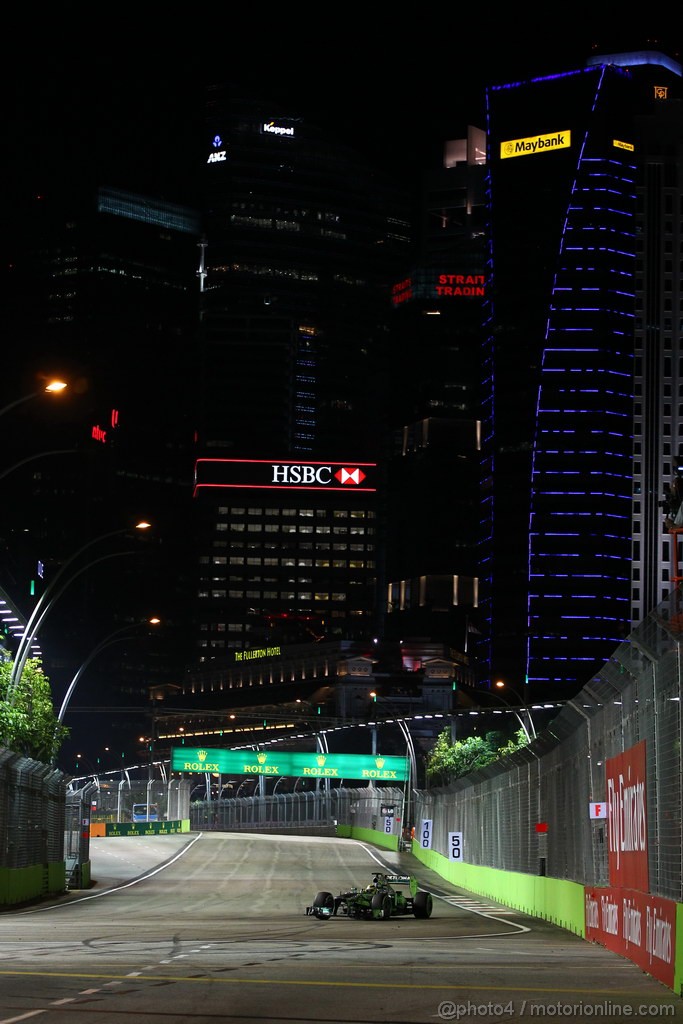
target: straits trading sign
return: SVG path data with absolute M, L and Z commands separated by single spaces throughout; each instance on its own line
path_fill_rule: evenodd
M 195 467 L 195 496 L 200 489 L 215 488 L 269 489 L 290 490 L 318 490 L 375 493 L 376 489 L 375 479 L 377 467 L 376 463 L 332 462 L 319 462 L 284 460 L 277 461 L 232 459 L 202 459 L 197 460 Z
M 377 782 L 404 782 L 408 777 L 408 763 L 406 757 L 373 755 L 327 754 L 312 752 L 257 751 L 249 750 L 230 750 L 219 748 L 201 748 L 175 747 L 171 750 L 171 771 L 238 775 L 371 780 Z
M 570 148 L 571 144 L 571 130 L 554 132 L 555 133 L 504 141 L 500 145 L 500 159 L 506 159 L 521 156 L 533 155 L 559 149 Z
M 436 273 L 432 271 L 418 270 L 412 275 L 403 279 L 392 286 L 391 293 L 391 302 L 394 307 L 418 299 L 434 300 L 438 299 L 459 300 L 483 299 L 486 295 L 487 277 L 482 273 L 456 273 L 450 272 Z

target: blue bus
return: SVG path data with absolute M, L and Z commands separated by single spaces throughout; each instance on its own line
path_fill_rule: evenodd
M 137 803 L 133 804 L 132 817 L 133 822 L 159 821 L 159 817 L 158 808 L 156 804 Z

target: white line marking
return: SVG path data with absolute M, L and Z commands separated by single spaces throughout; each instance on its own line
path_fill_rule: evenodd
M 0 1024 L 14 1024 L 17 1022 L 22 1021 L 46 1012 L 45 1010 L 35 1010 L 22 1015 L 10 1018 L 4 1018 L 0 1020 Z
M 153 876 L 173 864 L 181 857 L 202 837 L 201 832 L 171 859 L 165 863 L 149 871 L 137 878 L 105 890 L 60 904 L 56 904 L 48 907 L 38 908 L 25 912 L 25 914 L 39 913 L 56 910 L 62 910 L 72 905 L 101 897 L 132 886 Z M 0 1024 L 5 1024 L 1 1020 Z

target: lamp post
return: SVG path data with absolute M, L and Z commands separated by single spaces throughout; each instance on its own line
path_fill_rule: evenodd
M 47 456 L 69 454 L 76 454 L 79 449 L 60 449 L 41 452 L 35 454 L 27 457 L 11 466 L 3 470 L 0 474 L 0 481 L 7 476 L 24 465 L 28 463 Z
M 499 694 L 494 695 L 504 704 L 512 709 L 519 722 L 529 743 L 537 736 L 533 720 L 527 707 L 526 714 L 527 722 L 525 723 L 520 714 Z M 503 681 L 499 679 L 495 685 L 498 690 L 504 689 L 509 690 L 516 696 L 520 703 L 520 707 L 526 703 L 516 690 Z
M 402 717 L 395 717 L 390 724 L 397 724 L 406 743 L 407 779 L 404 785 L 404 791 L 402 821 L 402 828 L 408 828 L 411 814 L 411 798 L 413 789 L 417 789 L 418 784 L 417 773 L 417 761 L 414 743 L 407 721 Z M 391 705 L 391 700 L 380 696 L 376 691 L 371 691 L 370 696 L 374 702 L 384 702 Z M 373 755 L 377 752 L 376 748 L 377 740 L 377 729 L 376 724 L 372 727 L 373 749 Z
M 75 674 L 65 694 L 58 714 L 57 725 L 61 725 L 75 689 L 83 674 L 99 653 L 107 647 L 119 642 L 125 638 L 124 634 L 129 634 L 141 626 L 146 625 L 156 626 L 160 623 L 160 619 L 153 617 L 142 622 L 128 625 L 113 632 L 103 639 L 91 652 Z M 56 750 L 53 749 L 52 764 L 56 757 Z
M 17 406 L 33 399 L 45 393 L 52 394 L 58 394 L 64 391 L 68 386 L 66 382 L 59 380 L 51 380 L 44 388 L 30 393 L 4 406 L 0 411 L 0 417 Z
M 75 554 L 64 563 L 49 584 L 36 604 L 21 638 L 13 666 L 8 687 L 8 699 L 10 699 L 19 682 L 29 655 L 30 648 L 44 619 L 63 591 L 75 578 L 97 563 L 125 553 L 121 552 L 105 556 L 88 563 L 71 576 L 59 587 L 65 573 L 83 553 L 97 543 L 109 538 L 127 533 L 129 528 L 109 532 L 97 537 L 83 545 Z M 150 528 L 150 523 L 141 520 L 134 528 L 142 531 Z

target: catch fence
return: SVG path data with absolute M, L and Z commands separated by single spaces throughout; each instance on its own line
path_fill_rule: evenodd
M 431 849 L 449 857 L 449 834 L 462 833 L 464 861 L 472 864 L 575 881 L 588 885 L 605 885 L 608 881 L 608 819 L 590 816 L 591 805 L 608 803 L 606 763 L 644 741 L 646 754 L 647 843 L 650 893 L 677 901 L 683 900 L 683 856 L 681 823 L 683 805 L 681 743 L 682 734 L 681 649 L 683 634 L 680 594 L 676 592 L 645 619 L 576 697 L 570 701 L 529 746 L 447 786 L 416 793 L 415 819 L 431 821 Z

